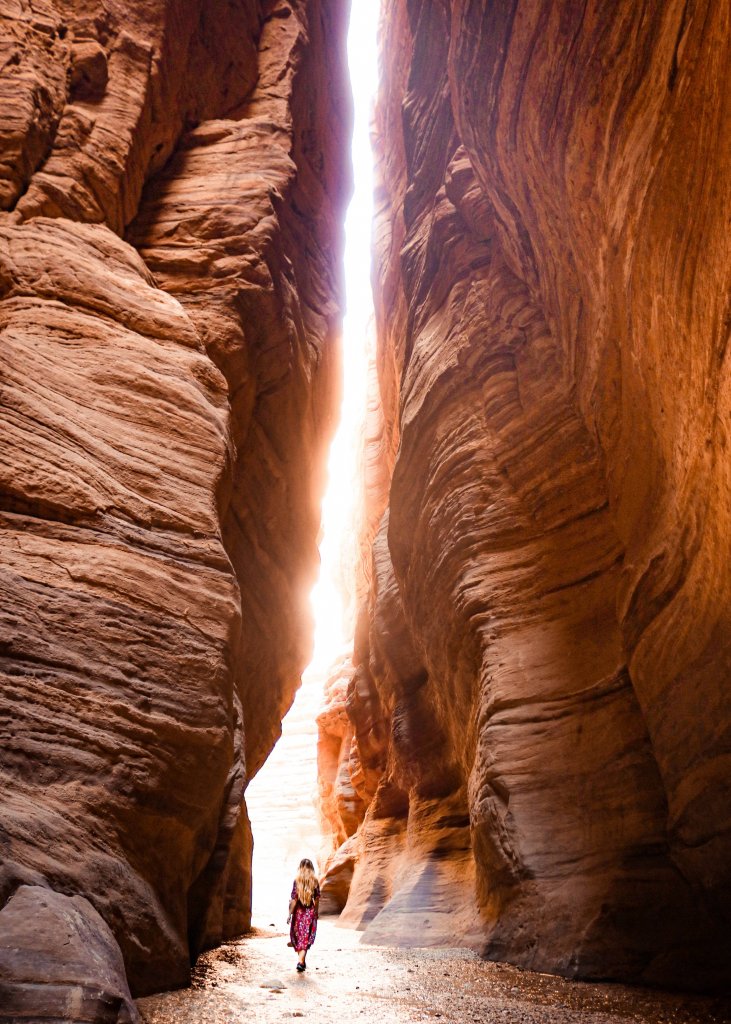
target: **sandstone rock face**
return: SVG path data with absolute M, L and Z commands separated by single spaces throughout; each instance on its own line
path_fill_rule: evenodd
M 353 676 L 353 664 L 346 660 L 332 672 L 325 685 L 325 705 L 317 718 L 318 734 L 317 767 L 319 791 L 319 808 L 323 821 L 323 834 L 332 839 L 332 848 L 325 853 L 331 853 L 342 845 L 356 830 L 363 818 L 365 806 L 356 789 L 353 776 L 357 771 L 352 760 L 358 755 L 354 742 L 354 728 L 347 711 L 348 690 Z
M 243 797 L 246 783 L 270 751 L 307 659 L 310 632 L 305 595 L 314 576 L 323 454 L 333 415 L 339 302 L 340 220 L 347 187 L 345 144 L 348 111 L 342 59 L 346 12 L 329 0 L 116 3 L 12 0 L 3 9 L 0 94 L 0 299 L 2 354 L 0 490 L 0 909 L 24 885 L 88 902 L 87 927 L 103 918 L 119 946 L 134 994 L 184 984 L 197 951 L 248 926 L 251 838 Z M 104 987 L 90 964 L 85 986 Z M 12 927 L 3 908 L 0 929 Z
M 120 949 L 109 928 L 87 900 L 79 896 L 69 897 L 38 886 L 20 886 L 0 912 L 0 1003 L 3 1013 L 16 1020 L 64 1020 L 71 1006 L 77 1019 L 106 1021 L 132 1024 L 140 1018 L 129 993 Z
M 364 664 L 355 667 L 351 658 L 345 658 L 335 666 L 326 682 L 324 707 L 317 717 L 318 735 L 317 755 L 318 801 L 323 837 L 321 891 L 321 913 L 339 913 L 345 907 L 361 845 L 358 830 L 381 782 L 385 764 L 388 737 L 381 704 L 372 679 Z
M 345 918 L 379 941 L 442 941 L 449 928 L 492 955 L 542 970 L 694 986 L 728 983 L 731 874 L 731 704 L 728 699 L 731 627 L 728 428 L 731 399 L 729 368 L 729 21 L 722 4 L 579 5 L 557 0 L 487 4 L 482 0 L 386 0 L 381 31 L 385 73 L 377 114 L 379 181 L 375 272 L 383 462 L 395 451 L 388 506 L 375 541 L 368 615 L 355 658 L 373 685 L 389 734 L 382 779 L 358 832 L 359 850 Z

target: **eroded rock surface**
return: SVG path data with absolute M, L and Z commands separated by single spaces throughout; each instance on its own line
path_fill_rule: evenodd
M 728 984 L 731 844 L 729 513 L 728 217 L 731 206 L 728 16 L 720 4 L 575 5 L 558 0 L 486 4 L 480 0 L 386 0 L 381 33 L 385 72 L 376 119 L 379 166 L 376 282 L 381 460 L 392 476 L 388 506 L 374 541 L 367 625 L 359 633 L 355 660 L 373 685 L 390 736 L 381 782 L 358 832 L 359 852 L 345 917 L 377 941 L 442 942 L 449 926 L 490 955 L 542 970 L 694 986 Z
M 119 947 L 105 922 L 86 899 L 79 896 L 69 897 L 38 886 L 20 886 L 0 912 L 0 1004 L 3 1014 L 15 1020 L 63 1020 L 68 1018 L 70 1007 L 76 1019 L 105 1021 L 133 1024 L 140 1018 L 129 992 L 123 962 Z
M 340 219 L 348 186 L 346 166 L 347 96 L 342 65 L 346 10 L 330 0 L 122 3 L 12 0 L 3 6 L 0 92 L 0 328 L 2 339 L 0 498 L 0 810 L 0 907 L 25 883 L 87 900 L 116 937 L 134 994 L 184 984 L 197 951 L 248 926 L 251 838 L 243 797 L 246 783 L 270 751 L 307 659 L 310 630 L 305 598 L 315 570 L 323 454 L 333 416 L 339 301 Z

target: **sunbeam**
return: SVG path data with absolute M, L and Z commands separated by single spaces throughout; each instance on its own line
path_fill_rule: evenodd
M 343 326 L 343 395 L 339 424 L 329 453 L 326 490 L 322 507 L 321 570 L 310 597 L 315 627 L 313 655 L 293 707 L 283 724 L 282 737 L 262 770 L 248 788 L 247 799 L 255 840 L 253 867 L 253 912 L 255 920 L 274 919 L 286 910 L 287 888 L 299 857 L 308 856 L 318 862 L 320 835 L 316 804 L 316 719 L 327 671 L 352 641 L 354 625 L 353 587 L 349 577 L 354 563 L 354 524 L 357 518 L 359 450 L 367 402 L 368 341 L 373 312 L 370 276 L 373 208 L 373 165 L 370 141 L 370 119 L 377 81 L 376 31 L 379 5 L 372 0 L 353 0 L 348 39 L 348 57 L 354 105 L 352 149 L 354 189 L 345 224 L 345 256 L 346 313 Z

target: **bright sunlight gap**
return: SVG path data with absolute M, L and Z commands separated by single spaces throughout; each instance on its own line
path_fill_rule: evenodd
M 373 306 L 370 276 L 373 205 L 373 159 L 370 146 L 370 120 L 377 82 L 376 35 L 379 5 L 377 0 L 353 0 L 348 37 L 348 60 L 354 104 L 352 151 L 354 192 L 346 217 L 345 265 L 346 311 L 343 327 L 343 394 L 341 417 L 328 459 L 328 481 L 322 512 L 321 570 L 311 596 L 315 630 L 313 656 L 294 704 L 284 722 L 282 736 L 273 753 L 247 790 L 247 802 L 255 839 L 253 867 L 253 918 L 261 925 L 283 922 L 291 879 L 300 857 L 309 855 L 318 865 L 320 836 L 315 799 L 317 786 L 316 757 L 317 730 L 315 721 L 322 699 L 326 672 L 352 641 L 353 609 L 349 607 L 347 582 L 342 578 L 342 567 L 354 556 L 354 524 L 357 518 L 359 447 L 367 400 L 368 351 L 372 329 Z

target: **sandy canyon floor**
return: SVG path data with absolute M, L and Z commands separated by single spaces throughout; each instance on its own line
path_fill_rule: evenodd
M 367 1019 L 395 1023 L 439 1020 L 443 1024 L 464 1024 L 477 1021 L 510 1024 L 606 1024 L 613 1021 L 640 1024 L 695 1024 L 731 1021 L 731 1001 L 696 998 L 608 984 L 574 983 L 483 961 L 469 951 L 458 949 L 397 949 L 360 945 L 358 933 L 336 928 L 330 920 L 323 920 L 304 975 L 296 974 L 294 953 L 286 947 L 287 935 L 275 926 L 257 927 L 251 935 L 229 943 L 200 957 L 190 989 L 148 997 L 138 1001 L 143 1024 L 236 1024 L 253 1019 L 262 1024 L 300 1017 L 321 1024 L 353 1024 Z

